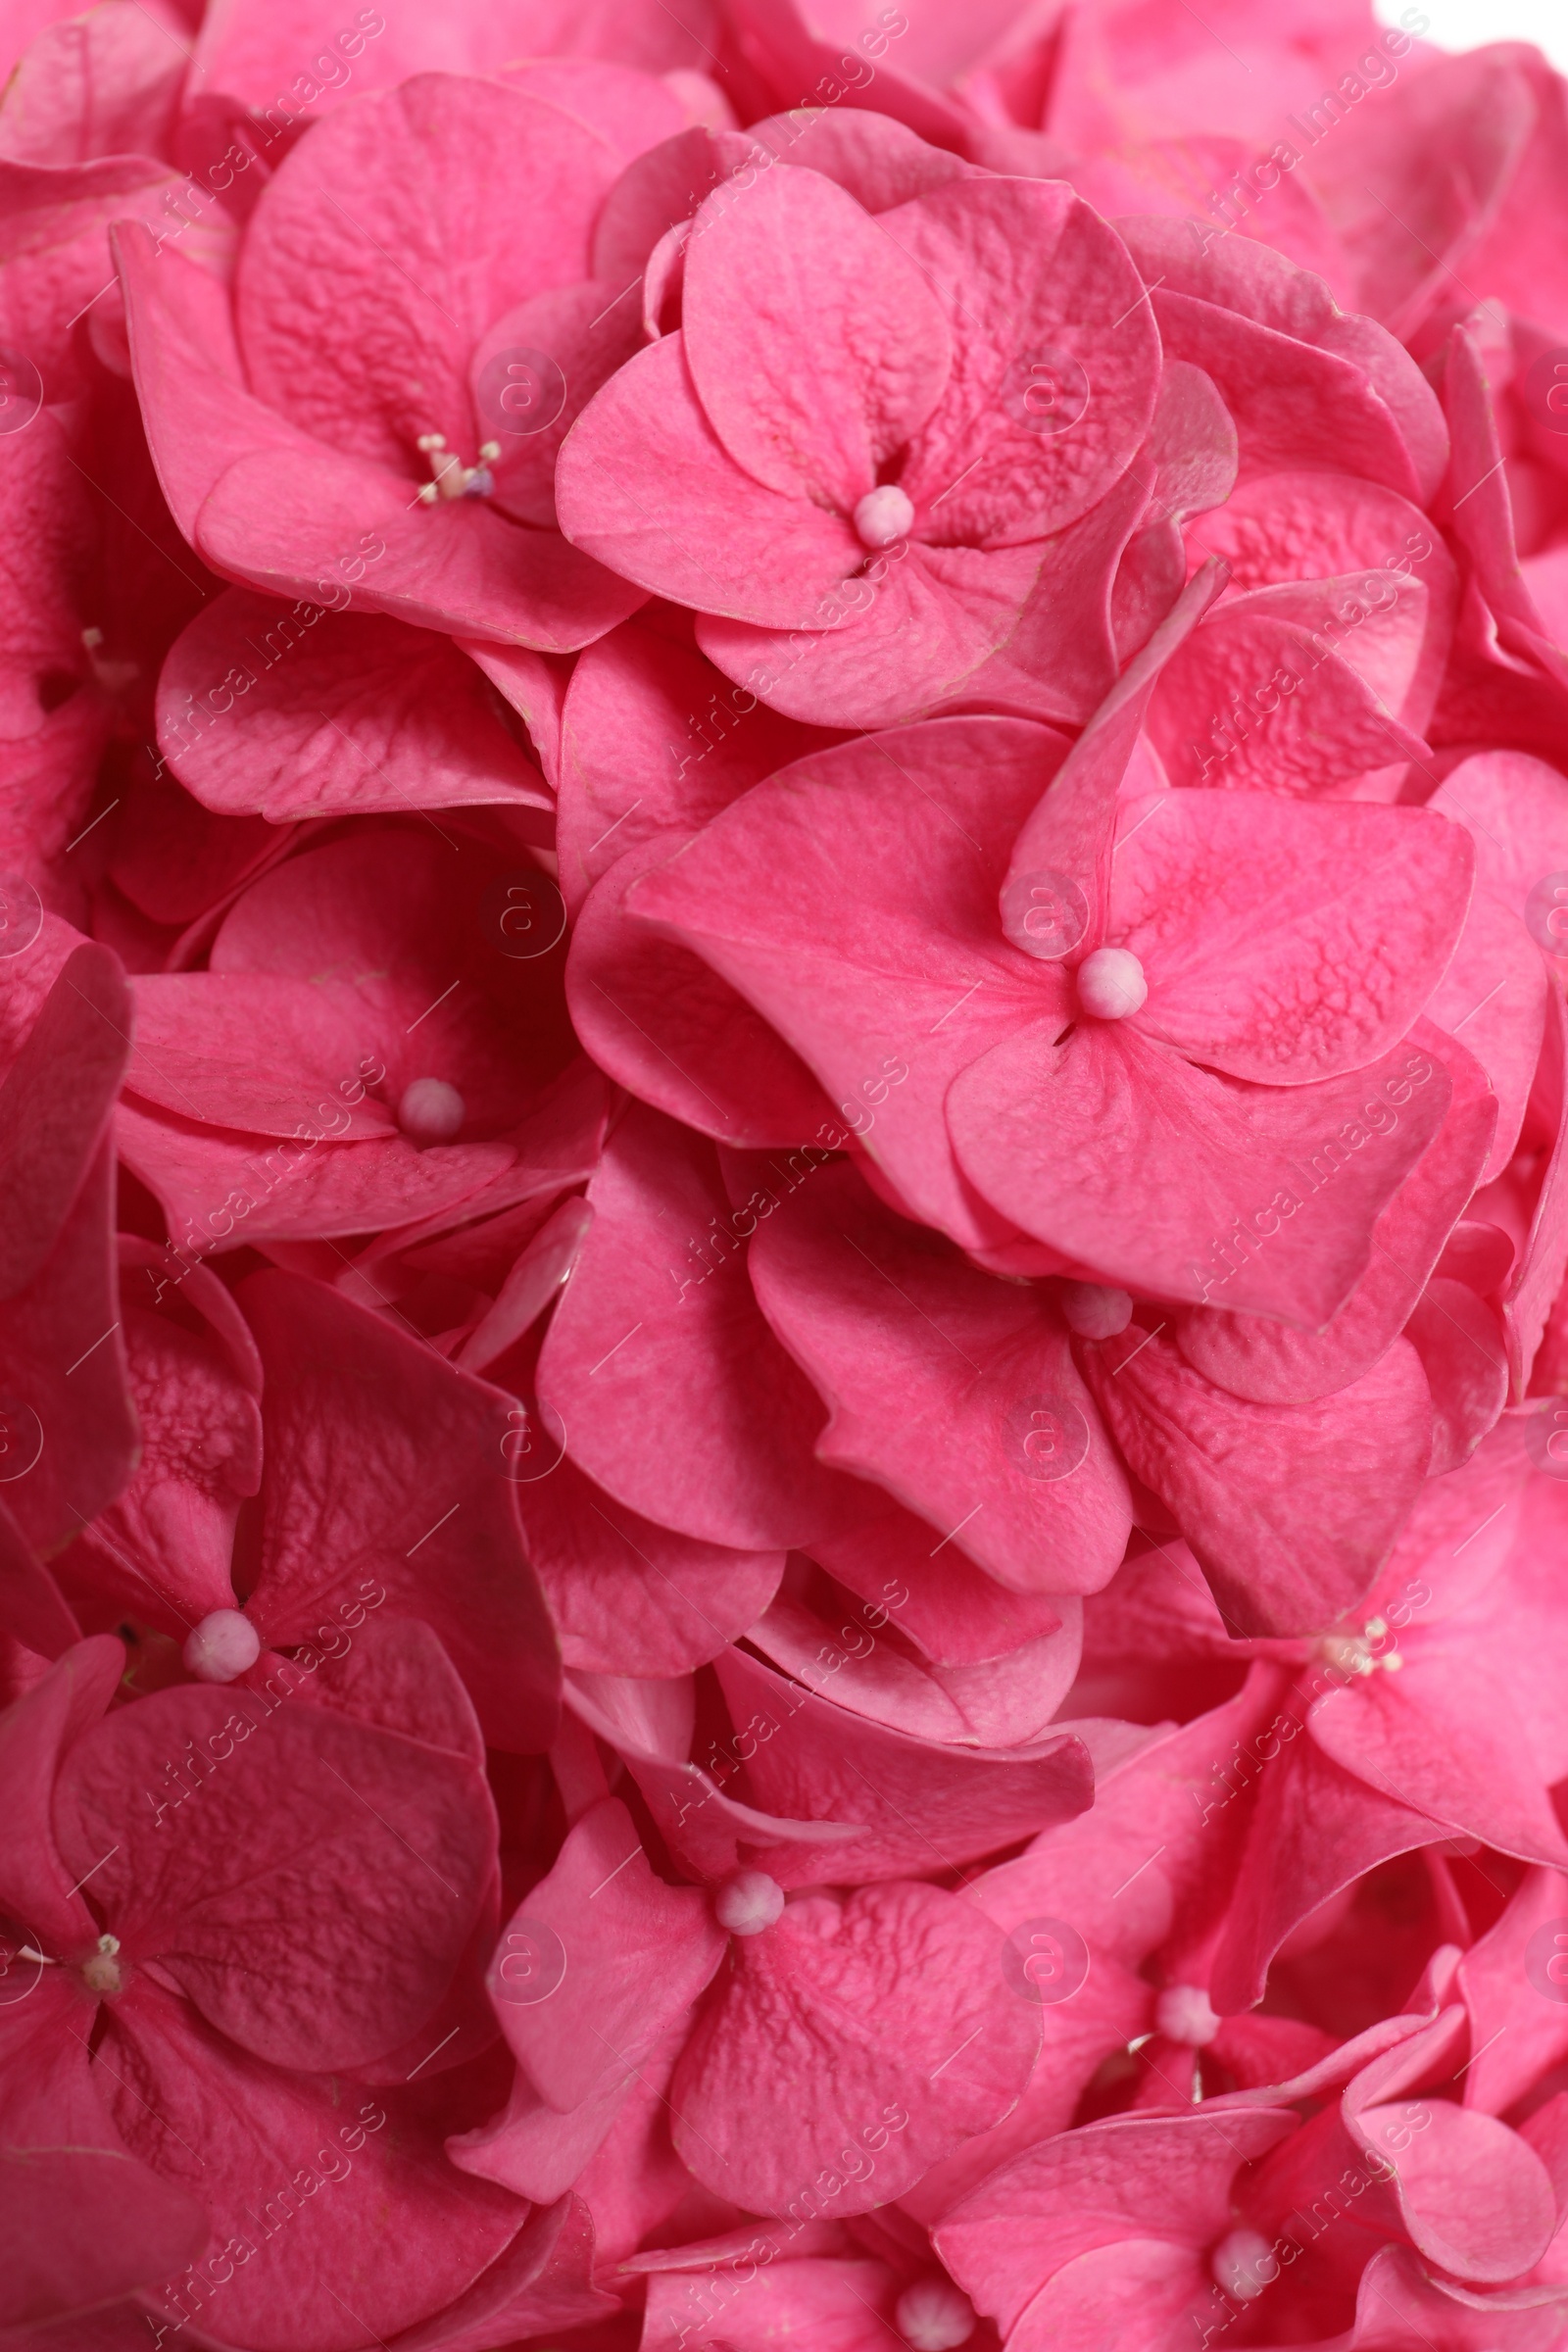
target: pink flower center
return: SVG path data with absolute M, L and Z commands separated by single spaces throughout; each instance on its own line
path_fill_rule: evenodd
M 1167 2038 L 1198 2049 L 1207 2046 L 1218 2033 L 1222 2021 L 1212 2007 L 1204 1989 L 1189 1984 L 1178 1984 L 1166 1988 L 1158 1997 L 1155 2015 L 1157 2031 Z
M 714 1913 L 719 1924 L 734 1936 L 749 1936 L 760 1934 L 776 1923 L 785 1906 L 785 1892 L 778 1883 L 766 1874 L 757 1871 L 742 1871 L 723 1882 L 714 1894 Z
M 1095 950 L 1077 970 L 1077 996 L 1084 1011 L 1102 1020 L 1119 1020 L 1137 1011 L 1148 998 L 1148 983 L 1139 956 L 1125 949 L 1107 947 Z
M 241 1611 L 222 1607 L 206 1615 L 189 1634 L 181 1654 L 187 1670 L 198 1680 L 218 1684 L 232 1682 L 257 1661 L 262 1645 L 258 1631 Z
M 1256 2299 L 1278 2275 L 1280 2266 L 1267 2239 L 1254 2230 L 1240 2228 L 1232 2230 L 1215 2248 L 1210 2261 L 1214 2278 L 1225 2292 L 1237 2301 L 1247 2302 Z
M 976 2317 L 972 2304 L 956 2285 L 943 2277 L 917 2280 L 903 2291 L 895 2307 L 895 2323 L 913 2352 L 949 2352 L 967 2341 L 975 2329 Z
M 404 1136 L 417 1145 L 451 1141 L 460 1131 L 466 1116 L 466 1102 L 459 1090 L 447 1082 L 432 1076 L 413 1080 L 401 1095 L 397 1109 L 397 1122 Z
M 102 1997 L 114 1997 L 123 1989 L 124 1977 L 118 1956 L 120 1949 L 119 1939 L 106 1933 L 99 1937 L 96 1947 L 80 1965 L 80 1976 L 88 1990 Z
M 908 495 L 896 485 L 888 484 L 873 489 L 858 501 L 854 512 L 853 524 L 863 546 L 877 550 L 890 547 L 907 535 L 913 523 L 915 511 Z
M 1129 1294 L 1120 1289 L 1092 1283 L 1068 1281 L 1063 1284 L 1060 1296 L 1061 1311 L 1069 1329 L 1078 1336 L 1097 1341 L 1116 1336 L 1126 1329 L 1131 1319 L 1133 1300 Z
M 1386 1618 L 1376 1617 L 1367 1621 L 1360 1633 L 1341 1631 L 1323 1636 L 1316 1646 L 1325 1663 L 1343 1675 L 1365 1679 L 1380 1669 L 1393 1674 L 1401 1670 L 1403 1661 L 1399 1651 L 1390 1643 L 1390 1629 Z
M 479 465 L 467 467 L 448 449 L 444 435 L 433 433 L 419 436 L 417 447 L 428 461 L 432 478 L 419 489 L 418 501 L 428 505 L 464 498 L 491 496 L 495 486 L 491 465 L 502 456 L 501 444 L 490 440 L 479 446 Z

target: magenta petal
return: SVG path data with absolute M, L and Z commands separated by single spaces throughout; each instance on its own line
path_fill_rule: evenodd
M 307 815 L 370 812 L 483 803 L 549 805 L 540 775 L 498 721 L 482 672 L 444 637 L 374 614 L 327 613 L 308 602 L 291 609 L 246 591 L 230 591 L 206 608 L 172 646 L 159 681 L 160 742 L 181 781 L 206 807 L 229 815 L 258 814 L 275 823 Z
M 446 632 L 563 653 L 592 642 L 644 601 L 639 593 L 553 532 L 509 522 L 480 500 L 446 502 L 438 510 L 413 504 L 415 476 L 315 444 L 255 448 L 226 467 L 201 505 L 191 527 L 196 546 L 216 568 L 276 596 L 333 604 L 347 564 L 362 608 Z
M 672 2092 L 675 2142 L 691 2170 L 710 2187 L 758 2212 L 785 2213 L 809 2185 L 844 2213 L 862 2212 L 897 2195 L 965 2136 L 996 2122 L 1016 2101 L 1040 2038 L 1038 2007 L 1014 1993 L 1004 1973 L 1002 1933 L 970 1902 L 933 1887 L 904 1883 L 860 1889 L 844 1900 L 809 1895 L 789 1906 L 774 1927 L 743 1943 L 706 2009 L 676 2070 Z M 772 2098 L 783 2082 L 789 2095 L 766 2135 L 752 2128 L 759 2100 Z
M 1402 1046 L 1354 1075 L 1290 1088 L 1250 1087 L 1206 1072 L 1140 1035 L 1135 1021 L 1082 1024 L 1064 1045 L 1042 1023 L 994 1048 L 956 1079 L 949 1096 L 949 1124 L 962 1167 L 988 1200 L 1026 1232 L 1134 1290 L 1206 1303 L 1223 1285 L 1224 1303 L 1315 1328 L 1337 1312 L 1369 1261 L 1371 1225 L 1442 1125 L 1452 1084 L 1435 1058 Z
M 1397 1338 L 1373 1369 L 1332 1396 L 1299 1405 L 1256 1404 L 1215 1389 L 1186 1363 L 1174 1345 L 1131 1328 L 1119 1338 L 1084 1351 L 1088 1379 L 1133 1472 L 1164 1499 L 1209 1581 L 1229 1627 L 1240 1636 L 1308 1634 L 1333 1624 L 1365 1595 L 1425 1480 L 1432 1445 L 1432 1403 L 1415 1349 Z
M 815 607 L 858 568 L 865 552 L 846 519 L 797 491 L 787 492 L 758 480 L 730 455 L 712 428 L 694 384 L 678 331 L 640 353 L 591 401 L 563 445 L 555 484 L 560 525 L 574 546 L 653 592 L 702 611 L 718 612 L 766 627 L 821 627 Z
M 752 1256 L 758 1297 L 770 1322 L 828 1402 L 832 1415 L 817 1448 L 822 1459 L 874 1479 L 932 1524 L 931 1552 L 951 1540 L 998 1581 L 1021 1592 L 1097 1591 L 1120 1564 L 1132 1519 L 1126 1488 L 1074 1364 L 1067 1331 L 1031 1292 L 999 1283 L 875 1204 L 850 1167 L 827 1168 L 760 1231 Z
M 725 1953 L 726 1937 L 712 1916 L 708 1894 L 697 1888 L 668 1886 L 650 1870 L 630 1814 L 618 1801 L 607 1800 L 592 1808 L 569 1834 L 551 1873 L 529 1891 L 515 1921 L 500 1937 L 489 1978 L 492 1999 L 508 2041 L 538 2093 L 563 2116 L 602 2093 L 624 2088 L 624 2079 L 711 1980 Z M 554 1952 L 553 1936 L 565 1956 L 561 1987 L 575 2019 L 591 2012 L 592 2032 L 567 2031 L 556 1991 L 544 1992 L 538 1951 Z
M 820 174 L 782 165 L 762 173 L 738 203 L 730 189 L 715 194 L 696 216 L 686 266 L 683 314 L 686 354 L 698 399 L 729 455 L 753 479 L 790 498 L 808 497 L 847 514 L 875 485 L 879 466 L 920 432 L 942 396 L 950 368 L 949 326 L 924 254 L 908 252 L 897 225 L 876 223 L 854 198 Z
M 546 1339 L 539 1365 L 539 1400 L 564 1429 L 564 1446 L 578 1465 L 628 1507 L 704 1542 L 758 1551 L 804 1541 L 845 1515 L 854 1492 L 812 1456 L 822 1410 L 809 1385 L 768 1331 L 746 1279 L 741 1237 L 756 1225 L 738 1218 L 720 1185 L 711 1148 L 648 1109 L 632 1108 L 612 1137 L 588 1194 L 596 1215 L 582 1257 Z
M 267 1462 L 261 1570 L 249 1606 L 266 1638 L 275 1644 L 308 1640 L 318 1612 L 344 1599 L 425 1620 L 438 1634 L 461 1672 L 493 1742 L 513 1750 L 543 1749 L 553 1736 L 560 1675 L 553 1630 L 520 1544 L 508 1474 L 515 1409 L 500 1392 L 457 1369 L 390 1321 L 302 1278 L 269 1271 L 246 1284 L 243 1302 L 263 1355 Z

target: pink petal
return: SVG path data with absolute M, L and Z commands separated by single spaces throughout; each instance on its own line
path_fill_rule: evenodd
M 1312 1711 L 1312 1739 L 1341 1766 L 1412 1809 L 1529 1860 L 1561 1866 L 1568 1862 L 1568 1845 L 1528 1751 L 1522 1753 L 1511 1730 L 1506 1677 L 1469 1642 L 1426 1644 L 1410 1641 L 1399 1675 L 1367 1677 L 1367 1687 L 1329 1691 Z
M 934 542 L 995 547 L 1042 537 L 1078 519 L 1111 488 L 1141 445 L 1153 414 L 1159 378 L 1159 337 L 1136 269 L 1116 232 L 1058 181 L 979 178 L 949 182 L 887 215 L 884 226 L 939 294 L 953 321 L 954 374 L 942 399 L 913 432 L 910 459 L 900 480 L 922 518 L 916 527 Z M 1036 424 L 1029 353 L 1078 368 L 1088 403 L 1064 430 L 1041 431 Z
M 574 913 L 588 888 L 618 858 L 668 831 L 696 830 L 753 786 L 830 740 L 786 719 L 733 687 L 694 650 L 688 623 L 656 611 L 624 624 L 584 652 L 574 664 L 564 706 L 557 840 L 563 892 Z
M 831 1666 L 817 1659 L 811 1689 L 802 1689 L 732 1646 L 715 1661 L 715 1671 L 742 1735 L 730 1748 L 756 1745 L 745 1761 L 750 1802 L 796 1821 L 857 1824 L 862 1834 L 823 1854 L 804 1842 L 767 1847 L 758 1838 L 756 1864 L 786 1886 L 818 1885 L 829 1866 L 837 1883 L 954 1869 L 1049 1823 L 1071 1818 L 1088 1807 L 1094 1777 L 1089 1752 L 1070 1725 L 1054 1726 L 1026 1750 L 986 1751 L 967 1743 L 944 1748 L 838 1708 L 831 1702 Z
M 866 553 L 846 520 L 797 490 L 786 492 L 757 479 L 729 454 L 708 418 L 692 377 L 681 334 L 675 332 L 638 355 L 590 402 L 561 449 L 555 496 L 562 529 L 576 547 L 651 591 L 700 610 L 716 611 L 767 627 L 821 627 L 816 609 L 860 567 Z
M 171 1689 L 115 1712 L 77 1743 L 62 1768 L 53 1810 L 63 1859 L 75 1877 L 95 1869 L 93 1885 L 130 1964 L 156 1962 L 229 2040 L 283 2067 L 313 2070 L 358 2065 L 407 2038 L 437 2006 L 462 1952 L 486 1884 L 495 1826 L 481 1767 L 313 1705 L 289 1706 L 249 1687 Z M 452 1677 L 432 1644 L 425 1665 Z M 379 1628 L 358 1635 L 372 1658 Z
M 361 608 L 455 634 L 523 644 L 547 653 L 568 652 L 593 640 L 636 609 L 642 596 L 565 544 L 557 533 L 510 523 L 481 500 L 443 501 L 440 508 L 411 507 L 413 476 L 310 443 L 294 433 L 286 443 L 250 450 L 227 467 L 201 505 L 191 531 L 199 551 L 220 570 L 278 597 L 328 602 L 335 599 L 343 566 L 368 565 L 357 591 Z
M 812 1544 L 812 1552 L 840 1583 L 874 1608 L 897 1608 L 899 1628 L 939 1665 L 960 1667 L 1002 1657 L 1050 1638 L 1068 1620 L 1071 1604 L 1067 1597 L 1019 1593 L 974 1574 L 960 1547 L 953 1546 L 932 1558 L 927 1524 L 895 1504 L 884 1514 Z
M 235 1605 L 229 1568 L 240 1504 L 260 1487 L 262 1469 L 261 1370 L 250 1336 L 227 1291 L 207 1268 L 194 1264 L 176 1280 L 172 1259 L 141 1244 L 142 1263 L 122 1268 L 121 1315 L 140 1440 L 140 1457 L 126 1491 L 80 1535 L 64 1563 L 74 1590 L 84 1579 L 104 1607 L 121 1617 L 132 1605 L 139 1617 L 179 1642 L 210 1611 Z M 170 1294 L 169 1310 L 155 1312 L 165 1294 Z
M 212 2323 L 263 2352 L 358 2352 L 368 2328 L 389 2338 L 446 2307 L 502 2254 L 525 2218 L 525 2207 L 503 2191 L 455 2177 L 415 2090 L 394 2092 L 269 2068 L 210 2032 L 185 2005 L 143 1977 L 114 2007 L 96 2073 L 107 2102 L 131 2148 L 207 2206 L 216 2246 L 238 2240 L 233 2269 L 210 2299 Z M 326 2276 L 333 2279 L 337 2302 L 319 2291 Z
M 242 1299 L 268 1372 L 264 1399 L 268 1469 L 260 1574 L 247 1607 L 273 1644 L 307 1638 L 317 1611 L 346 1591 L 371 1606 L 370 1587 L 399 1613 L 432 1625 L 463 1676 L 493 1743 L 526 1752 L 545 1747 L 553 1737 L 559 1667 L 545 1605 L 522 1554 L 507 1474 L 514 1409 L 501 1393 L 447 1364 L 416 1337 L 313 1282 L 270 1271 L 250 1279 Z
M 220 282 L 177 252 L 166 253 L 138 226 L 115 231 L 113 250 L 124 291 L 127 328 L 141 410 L 161 487 L 179 529 L 194 544 L 196 515 L 223 472 L 251 451 L 275 450 L 291 453 L 296 464 L 310 459 L 318 446 L 246 389 L 226 291 Z M 332 554 L 358 546 L 359 529 L 331 547 Z M 313 568 L 319 569 L 320 539 Z
M 0 2325 L 17 2329 L 108 2303 L 197 2257 L 208 2237 L 208 2217 L 200 2202 L 130 2156 L 103 2108 L 78 2022 L 82 2012 L 68 1984 L 39 1983 L 28 1999 L 13 1994 L 0 2016 L 5 2064 L 6 2198 L 0 2230 Z
M 545 1342 L 539 1368 L 540 1402 L 564 1425 L 566 1446 L 577 1465 L 630 1508 L 703 1542 L 755 1551 L 800 1542 L 834 1522 L 846 1509 L 847 1483 L 815 1464 L 812 1450 L 822 1412 L 814 1393 L 766 1329 L 740 1261 L 740 1235 L 710 1148 L 650 1111 L 634 1107 L 616 1128 L 588 1191 L 596 1218 L 579 1264 Z
M 1460 827 L 1419 811 L 1351 805 L 1311 808 L 1228 793 L 1173 793 L 1128 833 L 1117 855 L 1106 935 L 1138 956 L 1149 980 L 1149 1000 L 1136 1017 L 1140 1031 L 1230 1076 L 1275 1085 L 1299 1085 L 1363 1067 L 1393 1050 L 1429 1000 L 1454 950 L 1469 902 L 1474 867 L 1468 838 Z M 1351 972 L 1357 982 L 1351 996 L 1338 982 Z
M 1133 1472 L 1167 1502 L 1233 1630 L 1245 1635 L 1307 1634 L 1334 1623 L 1367 1592 L 1424 1481 L 1431 1450 L 1433 1406 L 1419 1359 L 1407 1344 L 1397 1339 L 1373 1369 L 1331 1397 L 1300 1405 L 1253 1404 L 1215 1389 L 1188 1366 L 1174 1345 L 1130 1329 L 1121 1338 L 1083 1350 L 1087 1377 Z
M 831 1408 L 818 1456 L 877 1481 L 930 1522 L 938 1540 L 955 1541 L 989 1575 L 1020 1592 L 1098 1591 L 1121 1562 L 1132 1518 L 1125 1486 L 1075 1367 L 1066 1331 L 1029 1292 L 998 1284 L 877 1206 L 849 1166 L 824 1169 L 803 1196 L 760 1228 L 752 1260 L 759 1303 Z
M 785 1559 L 782 1551 L 741 1551 L 675 1534 L 615 1502 L 566 1458 L 546 1477 L 516 1488 L 517 1503 L 527 1553 L 554 1619 L 565 1666 L 591 1674 L 681 1675 L 705 1663 L 753 1627 L 775 1593 Z
M 1001 940 L 995 899 L 1013 835 L 1060 755 L 1060 737 L 1023 722 L 979 718 L 940 721 L 817 756 L 752 793 L 635 893 L 635 909 L 686 941 L 760 1009 L 822 1081 L 841 1115 L 919 1214 L 966 1245 L 1001 1238 L 1000 1221 L 978 1208 L 957 1171 L 942 1120 L 942 1102 L 953 1077 L 1022 1019 L 1065 1002 L 1062 977 Z
M 885 230 L 832 181 L 785 165 L 760 175 L 738 203 L 727 189 L 708 200 L 695 219 L 684 280 L 684 341 L 693 386 L 710 424 L 732 459 L 755 480 L 793 500 L 803 497 L 847 514 L 878 480 L 878 468 L 920 432 L 942 396 L 951 365 L 946 309 L 933 290 L 931 262 L 891 221 Z
M 487 802 L 550 805 L 538 771 L 497 721 L 484 677 L 447 639 L 374 614 L 325 613 L 309 602 L 290 610 L 242 589 L 211 603 L 172 646 L 159 681 L 161 744 L 176 772 L 204 806 L 231 815 L 258 814 L 277 822 L 314 814 L 387 812 Z
M 698 2180 L 754 2211 L 785 2213 L 808 2190 L 839 2213 L 858 2213 L 895 2197 L 965 2136 L 997 2121 L 1018 2097 L 1039 2041 L 1038 2009 L 1012 1992 L 1003 1971 L 1001 1934 L 970 1902 L 933 1887 L 907 1883 L 860 1889 L 843 1901 L 811 1895 L 787 1908 L 776 1926 L 737 1946 L 676 2070 L 672 2092 L 675 2143 Z M 785 2082 L 789 2095 L 766 2135 L 752 2128 L 758 2105 Z
M 1222 605 L 1172 663 L 1150 711 L 1150 731 L 1174 783 L 1242 792 L 1311 797 L 1339 793 L 1366 771 L 1426 758 L 1428 746 L 1394 718 L 1379 694 L 1313 629 L 1314 613 L 1294 612 L 1286 592 L 1260 592 Z
M 650 1870 L 630 1815 L 619 1801 L 604 1800 L 573 1827 L 551 1873 L 530 1889 L 517 1915 L 501 1936 L 488 1978 L 492 1998 L 506 2038 L 536 2090 L 562 2115 L 620 2084 L 709 1984 L 725 1955 L 726 1939 L 702 1889 L 668 1886 Z M 593 2033 L 567 2032 L 559 1993 L 542 1989 L 557 1975 L 573 2018 L 592 2014 Z
M 909 540 L 904 554 L 874 559 L 858 576 L 841 578 L 788 636 L 749 625 L 752 615 L 704 617 L 697 632 L 703 651 L 744 691 L 758 693 L 781 711 L 811 726 L 867 729 L 918 718 L 948 699 L 970 699 L 976 673 L 1003 654 L 1039 585 L 1050 543 L 981 549 Z M 1025 706 L 1032 716 L 1042 697 L 1036 692 Z
M 1212 1296 L 1210 1306 L 1182 1317 L 1176 1341 L 1187 1360 L 1216 1384 L 1253 1401 L 1296 1403 L 1332 1393 L 1371 1368 L 1411 1315 L 1477 1183 L 1495 1119 L 1495 1104 L 1481 1068 L 1449 1040 L 1440 1048 L 1455 1091 L 1439 1135 L 1375 1221 L 1370 1264 L 1347 1302 L 1321 1332 L 1306 1332 L 1223 1310 Z M 1496 1338 L 1483 1344 L 1476 1375 L 1490 1387 L 1487 1363 L 1503 1361 Z M 1460 1354 L 1477 1353 L 1467 1338 Z
M 949 1096 L 949 1123 L 962 1166 L 997 1210 L 1058 1250 L 1135 1291 L 1206 1303 L 1223 1284 L 1226 1304 L 1316 1328 L 1338 1311 L 1368 1263 L 1373 1222 L 1443 1124 L 1452 1084 L 1434 1057 L 1401 1046 L 1363 1071 L 1309 1087 L 1253 1088 L 1210 1074 L 1140 1036 L 1134 1023 L 1082 1025 L 1060 1046 L 1044 1022 L 994 1048 L 955 1081 Z M 1255 1255 L 1236 1255 L 1253 1233 L 1260 1238 Z M 1131 1199 L 1140 1204 L 1136 1224 L 1126 1214 Z
M 438 430 L 467 464 L 479 440 L 466 383 L 469 355 L 491 323 L 530 295 L 588 275 L 588 224 L 616 169 L 612 152 L 585 124 L 555 107 L 492 81 L 418 74 L 397 89 L 338 113 L 313 136 L 309 156 L 288 157 L 269 180 L 249 223 L 235 288 L 235 330 L 253 391 L 306 432 L 349 454 L 415 473 L 417 436 Z M 300 311 L 301 286 L 312 289 L 308 319 Z
M 830 1105 L 809 1072 L 755 1008 L 692 952 L 651 934 L 626 904 L 645 873 L 663 866 L 672 845 L 666 836 L 629 851 L 588 895 L 573 926 L 566 990 L 577 1033 L 601 1068 L 644 1102 L 732 1149 L 785 1149 L 830 1120 Z
M 1076 2260 L 1102 2246 L 1144 2260 L 1127 2286 L 1144 2288 L 1152 2279 L 1145 2267 L 1156 2244 L 1183 2250 L 1196 2277 L 1194 2257 L 1224 2232 L 1232 2212 L 1232 2180 L 1240 2166 L 1268 2152 L 1295 2125 L 1290 2114 L 1255 2112 L 1217 2119 L 1197 2113 L 1171 2118 L 1118 2118 L 1048 2140 L 993 2177 L 944 2220 L 936 2235 L 937 2250 L 985 2312 L 1032 2348 L 1051 2339 L 1046 2327 L 1059 2301 L 1067 2344 L 1088 2349 L 1071 2272 Z M 1059 2294 L 1052 2285 L 1063 2273 Z
M 1445 2270 L 1470 2279 L 1502 2282 L 1530 2270 L 1544 2252 L 1556 2226 L 1556 2205 L 1546 2168 L 1525 2141 L 1496 2119 L 1437 2099 L 1424 2109 L 1426 2128 L 1404 2144 L 1408 2106 L 1364 2107 L 1350 2119 L 1351 2133 L 1368 2154 L 1383 2154 L 1387 2132 L 1400 2148 L 1396 2194 L 1403 2221 L 1420 2252 Z

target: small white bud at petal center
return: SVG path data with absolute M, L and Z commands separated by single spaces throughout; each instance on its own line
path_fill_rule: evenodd
M 1148 984 L 1140 958 L 1126 949 L 1106 947 L 1092 952 L 1077 972 L 1077 992 L 1081 1007 L 1089 1014 L 1107 1021 L 1124 1018 L 1138 1010 L 1148 998 Z
M 1178 1984 L 1167 1988 L 1159 1995 L 1155 2014 L 1157 2031 L 1167 2038 L 1195 2048 L 1206 2047 L 1214 2038 L 1223 2021 L 1212 2008 L 1205 1990 L 1190 1984 Z
M 760 1934 L 776 1923 L 785 1906 L 785 1891 L 769 1875 L 759 1871 L 742 1871 L 727 1879 L 715 1891 L 714 1912 L 718 1923 L 734 1936 L 749 1936 Z
M 461 1130 L 466 1116 L 466 1103 L 460 1092 L 446 1081 L 431 1076 L 413 1080 L 404 1091 L 397 1106 L 397 1122 L 405 1137 L 418 1145 L 450 1141 Z
M 969 2339 L 976 2327 L 976 2315 L 967 2297 L 946 2278 L 935 2278 L 912 2282 L 900 2296 L 895 2307 L 895 2324 L 913 2352 L 950 2352 Z
M 233 1608 L 220 1608 L 206 1615 L 190 1633 L 183 1647 L 182 1658 L 188 1672 L 201 1681 L 218 1684 L 231 1682 L 250 1668 L 259 1657 L 262 1644 L 257 1629 L 243 1613 Z
M 879 550 L 889 547 L 906 536 L 913 523 L 915 511 L 907 494 L 896 485 L 888 484 L 873 489 L 859 500 L 854 512 L 854 527 L 863 546 Z
M 1212 2258 L 1213 2277 L 1224 2291 L 1236 2301 L 1248 2302 L 1256 2299 L 1279 2274 L 1280 2264 L 1267 2239 L 1254 2230 L 1240 2228 L 1231 2231 L 1215 2249 Z

